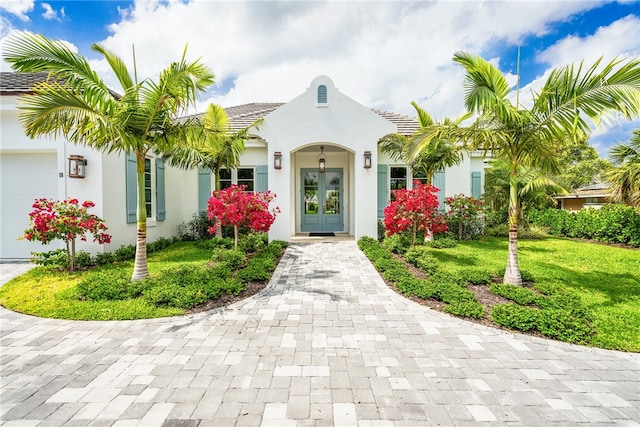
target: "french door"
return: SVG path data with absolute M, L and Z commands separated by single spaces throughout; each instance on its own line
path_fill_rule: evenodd
M 330 168 L 321 173 L 316 169 L 301 169 L 301 232 L 328 232 L 343 231 L 344 226 L 343 213 L 343 170 L 339 168 Z

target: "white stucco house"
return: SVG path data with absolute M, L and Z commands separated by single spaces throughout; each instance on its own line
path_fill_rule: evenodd
M 275 202 L 281 210 L 269 234 L 270 239 L 291 240 L 297 236 L 313 233 L 335 233 L 354 237 L 377 236 L 377 224 L 388 201 L 391 189 L 409 187 L 416 176 L 408 165 L 395 162 L 380 152 L 378 142 L 381 137 L 394 133 L 412 134 L 418 127 L 417 121 L 409 117 L 368 108 L 339 91 L 329 77 L 319 76 L 297 97 L 286 103 L 253 103 L 225 109 L 235 129 L 241 129 L 262 118 L 260 125 L 249 132 L 250 136 L 239 169 L 223 172 L 222 185 L 244 184 L 254 191 L 270 190 L 278 194 Z M 18 120 L 17 98 L 27 92 L 36 80 L 46 78 L 44 74 L 2 73 L 0 81 L 0 121 L 1 125 L 0 162 L 0 260 L 27 259 L 32 251 L 49 250 L 58 247 L 54 242 L 48 247 L 16 239 L 28 225 L 28 213 L 35 198 L 44 197 L 62 199 L 69 197 L 93 201 L 97 206 L 91 211 L 104 219 L 113 237 L 110 245 L 84 244 L 79 248 L 90 252 L 111 251 L 135 241 L 135 161 L 125 155 L 105 154 L 60 140 L 27 139 Z M 191 219 L 194 213 L 205 210 L 213 185 L 213 178 L 207 170 L 184 171 L 167 166 L 158 158 L 148 158 L 147 173 L 148 241 L 175 235 L 178 225 Z M 481 152 L 466 156 L 460 164 L 436 175 L 434 185 L 441 189 L 439 196 L 442 204 L 445 196 L 461 193 L 480 197 L 484 178 L 484 159 Z M 69 156 L 83 156 L 87 164 L 84 178 L 69 177 Z M 325 169 L 320 173 L 321 159 Z

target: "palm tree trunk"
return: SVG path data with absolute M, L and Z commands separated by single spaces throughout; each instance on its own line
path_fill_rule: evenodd
M 504 284 L 523 285 L 518 263 L 517 240 L 518 217 L 517 198 L 517 181 L 516 168 L 513 164 L 510 173 L 510 186 L 509 209 L 509 232 L 508 255 L 508 259 L 503 281 Z
M 137 199 L 137 230 L 136 247 L 134 268 L 131 281 L 138 281 L 150 277 L 147 262 L 147 247 L 146 243 L 147 233 L 147 221 L 145 197 L 144 169 L 145 165 L 145 156 L 136 153 L 137 169 L 137 188 L 138 192 Z

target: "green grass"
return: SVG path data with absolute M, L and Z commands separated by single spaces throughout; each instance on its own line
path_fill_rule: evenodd
M 0 304 L 9 309 L 34 316 L 64 319 L 91 320 L 119 320 L 153 318 L 179 315 L 185 313 L 184 310 L 167 307 L 158 307 L 140 298 L 117 301 L 82 301 L 77 298 L 76 285 L 90 273 L 83 271 L 73 273 L 56 271 L 48 267 L 36 267 L 25 274 L 12 280 L 0 288 Z M 177 265 L 203 265 L 211 258 L 211 250 L 196 248 L 192 242 L 179 242 L 163 250 L 149 255 L 149 270 L 152 275 Z M 133 260 L 97 268 L 92 271 L 102 270 L 106 271 L 124 269 L 129 276 L 133 270 Z
M 604 348 L 640 352 L 640 251 L 636 250 L 556 238 L 549 238 L 542 240 L 529 240 L 521 239 L 518 243 L 520 268 L 534 277 L 537 285 L 559 285 L 577 295 L 588 313 L 597 332 L 589 344 Z M 495 274 L 503 271 L 506 264 L 508 241 L 503 238 L 488 238 L 483 240 L 459 242 L 456 247 L 444 249 L 430 249 L 429 254 L 438 259 L 447 271 L 462 271 L 470 269 L 487 270 Z

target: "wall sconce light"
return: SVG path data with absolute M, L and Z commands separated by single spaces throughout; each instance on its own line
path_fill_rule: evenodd
M 326 157 L 324 153 L 324 145 L 320 145 L 321 152 L 318 157 L 318 163 L 319 171 L 320 173 L 324 173 L 326 168 Z
M 85 176 L 87 161 L 83 156 L 77 155 L 70 155 L 69 159 L 68 157 L 69 162 L 68 177 L 71 178 L 85 178 Z
M 372 166 L 372 156 L 371 151 L 365 151 L 364 154 L 364 168 L 366 169 L 370 169 Z
M 282 153 L 278 151 L 277 151 L 275 152 L 274 153 L 274 169 L 281 169 L 282 167 Z

